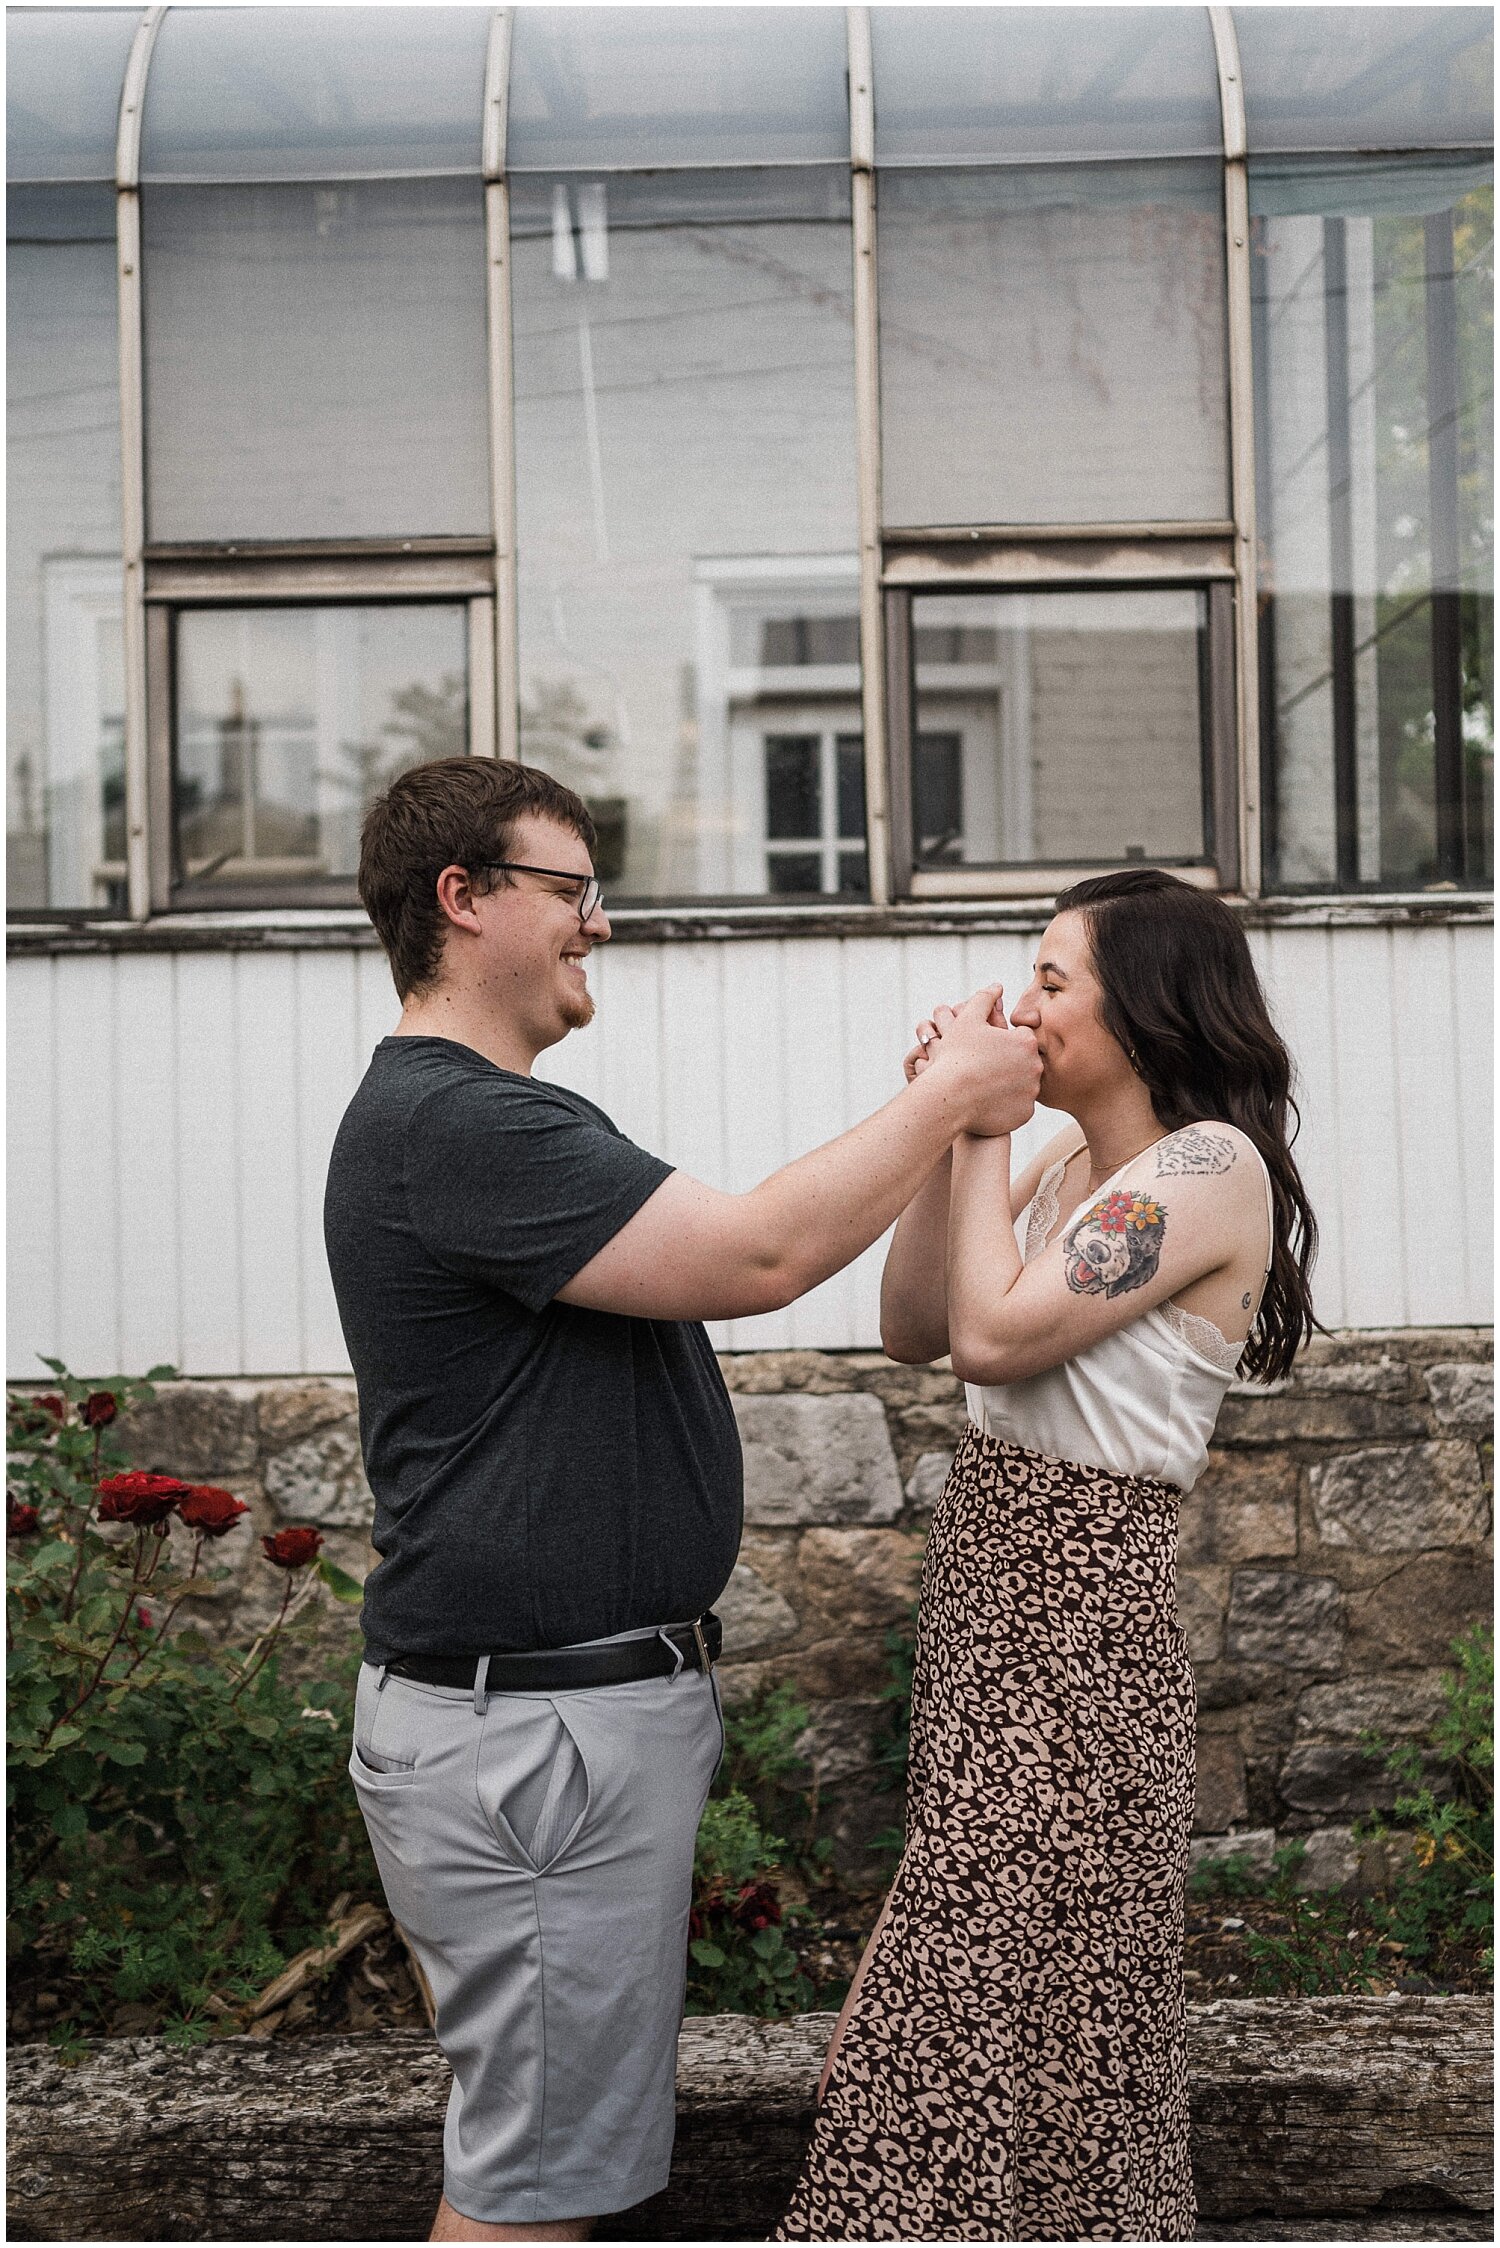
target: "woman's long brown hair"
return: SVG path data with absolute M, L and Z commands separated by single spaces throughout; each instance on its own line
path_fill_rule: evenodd
M 1241 926 L 1221 900 L 1156 869 L 1133 869 L 1082 881 L 1057 897 L 1056 910 L 1081 912 L 1088 924 L 1094 969 L 1102 988 L 1103 1024 L 1129 1056 L 1167 1130 L 1215 1118 L 1235 1125 L 1252 1141 L 1268 1166 L 1273 1198 L 1273 1246 L 1269 1277 L 1246 1351 L 1246 1370 L 1253 1380 L 1272 1381 L 1289 1373 L 1300 1345 L 1316 1326 L 1308 1282 L 1317 1247 L 1317 1224 L 1290 1148 L 1301 1122 L 1292 1093 L 1292 1061 L 1273 1025 Z

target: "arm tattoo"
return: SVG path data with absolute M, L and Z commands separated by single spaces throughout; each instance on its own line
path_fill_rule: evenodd
M 1232 1167 L 1237 1157 L 1233 1142 L 1225 1136 L 1192 1125 L 1173 1134 L 1158 1147 L 1155 1176 L 1159 1177 L 1220 1174 Z
M 1158 1270 L 1167 1214 L 1163 1204 L 1129 1188 L 1115 1190 L 1091 1206 L 1070 1229 L 1064 1240 L 1064 1268 L 1067 1285 L 1073 1293 L 1116 1297 L 1146 1285 Z

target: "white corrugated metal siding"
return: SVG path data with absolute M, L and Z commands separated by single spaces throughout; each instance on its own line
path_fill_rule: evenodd
M 320 1210 L 327 1149 L 370 1050 L 398 1015 L 385 963 L 374 951 L 315 950 L 29 956 L 10 963 L 9 1376 L 38 1378 L 42 1352 L 98 1377 L 169 1361 L 189 1375 L 334 1372 L 347 1366 L 322 1251 Z M 1453 927 L 1285 927 L 1251 934 L 1275 1012 L 1299 1065 L 1304 1126 L 1298 1154 L 1324 1231 L 1316 1302 L 1330 1326 L 1487 1323 L 1491 1316 L 1491 939 L 1488 927 Z M 1014 993 L 1029 975 L 1029 936 L 795 938 L 618 946 L 595 955 L 596 1024 L 542 1059 L 542 1071 L 596 1098 L 631 1135 L 711 1183 L 739 1189 L 855 1121 L 895 1089 L 912 1025 L 935 1001 L 1001 978 Z M 876 1347 L 879 1248 L 787 1312 L 717 1328 L 720 1347 Z

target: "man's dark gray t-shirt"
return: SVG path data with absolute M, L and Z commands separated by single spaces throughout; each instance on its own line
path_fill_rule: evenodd
M 634 1144 L 581 1095 L 500 1069 L 467 1046 L 437 1037 L 383 1039 L 336 1135 L 325 1197 L 325 1238 L 343 1329 L 357 1379 L 366 1472 L 376 1501 L 373 1540 L 383 1559 L 366 1582 L 363 1622 L 368 1659 L 547 1648 L 695 1617 L 724 1589 L 738 1549 L 742 1509 L 741 1453 L 730 1401 L 702 1325 L 601 1313 L 557 1302 L 557 1292 L 619 1231 L 670 1173 L 670 1166 Z

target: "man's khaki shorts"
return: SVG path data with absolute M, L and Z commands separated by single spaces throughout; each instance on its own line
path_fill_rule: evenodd
M 603 2215 L 628 2208 L 666 2186 L 674 2132 L 676 2048 L 682 2015 L 695 1834 L 724 1740 L 715 1682 L 701 1671 L 574 1692 L 488 1695 L 405 1680 L 366 1664 L 360 1670 L 350 1768 L 391 1911 L 406 1933 L 433 1987 L 438 2041 L 455 2075 L 445 2126 L 445 2193 L 453 2208 L 477 2222 L 521 2224 Z

